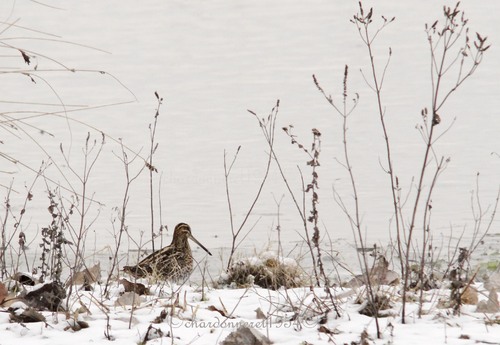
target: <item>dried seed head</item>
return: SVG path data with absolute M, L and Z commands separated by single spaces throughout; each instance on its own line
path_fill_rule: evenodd
M 440 116 L 436 113 L 435 113 L 433 117 L 432 124 L 434 126 L 438 124 L 440 124 L 441 120 Z

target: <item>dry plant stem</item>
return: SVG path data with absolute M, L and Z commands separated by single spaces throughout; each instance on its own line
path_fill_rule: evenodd
M 1 268 L 0 266 L 1 271 L 0 272 L 2 280 L 7 276 L 6 264 L 6 257 L 5 259 L 7 248 L 6 236 L 8 216 L 11 211 L 10 198 L 10 194 L 12 190 L 12 182 L 7 190 L 7 194 L 4 203 L 5 211 L 5 215 L 2 224 L 1 234 L 2 238 L 2 246 L 0 250 L 0 262 Z
M 129 104 L 133 101 L 122 102 L 112 103 L 94 106 L 88 106 L 76 109 L 68 109 L 57 111 L 48 112 L 36 111 L 22 111 L 23 114 L 34 114 L 32 115 L 27 115 L 23 117 L 15 118 L 7 114 L 16 114 L 19 112 L 1 112 L 0 115 L 6 119 L 0 122 L 0 126 L 4 126 L 6 124 L 13 125 L 17 124 L 16 129 L 21 129 L 25 135 L 25 132 L 19 124 L 31 126 L 25 122 L 28 120 L 46 117 L 52 117 L 65 119 L 70 122 L 74 122 L 90 129 L 96 132 L 103 133 L 106 137 L 108 139 L 120 145 L 120 139 L 115 138 L 103 132 L 94 126 L 78 119 L 67 117 L 71 113 L 75 113 L 85 111 L 101 109 L 116 106 Z M 19 161 L 3 153 L 0 155 L 13 163 L 19 163 Z M 124 146 L 127 150 L 133 153 L 138 154 L 133 150 L 125 145 Z M 33 137 L 29 136 L 30 140 L 37 141 Z M 49 180 L 50 182 L 55 183 L 54 181 Z
M 276 105 L 267 119 L 267 121 L 263 118 L 259 118 L 255 112 L 248 110 L 257 120 L 261 129 L 265 139 L 269 146 L 269 159 L 268 164 L 270 164 L 271 159 L 274 159 L 284 183 L 295 205 L 302 220 L 306 238 L 306 242 L 308 246 L 313 265 L 314 276 L 316 280 L 316 284 L 320 287 L 320 282 L 319 275 L 317 271 L 317 266 L 312 243 L 310 239 L 305 212 L 305 197 L 303 197 L 302 209 L 294 193 L 291 188 L 276 153 L 274 149 L 274 134 L 276 121 L 279 105 L 279 99 Z M 302 186 L 303 196 L 305 193 L 304 182 L 301 172 Z M 286 127 L 282 129 L 286 130 Z
M 151 235 L 152 251 L 155 251 L 154 241 L 155 237 L 154 226 L 154 206 L 153 183 L 153 172 L 157 172 L 157 170 L 153 164 L 153 157 L 158 147 L 158 143 L 155 143 L 155 137 L 157 125 L 157 122 L 161 105 L 162 105 L 163 98 L 160 97 L 156 91 L 155 93 L 158 103 L 157 105 L 153 126 L 149 125 L 150 135 L 150 150 L 149 161 L 147 164 L 149 171 L 149 180 L 150 202 L 150 207 L 151 229 Z
M 282 195 L 279 201 L 275 199 L 274 194 L 273 196 L 277 209 L 277 223 L 276 228 L 278 240 L 278 257 L 280 257 L 280 258 L 284 257 L 283 249 L 281 239 L 281 228 L 280 215 L 280 211 L 281 203 L 284 197 L 284 195 Z
M 1 127 L 4 121 L 10 125 L 16 123 L 16 129 L 32 141 L 46 156 L 49 161 L 54 165 L 68 185 L 66 189 L 70 190 L 76 194 L 75 190 L 60 167 L 59 166 L 42 146 L 39 141 L 32 137 L 21 124 L 32 128 L 33 126 L 24 122 L 23 119 L 15 119 L 6 115 L 9 113 L 0 113 L 0 115 L 7 120 L 0 122 Z M 35 83 L 34 77 L 40 80 L 46 85 L 59 101 L 59 105 L 64 109 L 53 114 L 60 114 L 59 116 L 66 120 L 71 137 L 72 135 L 71 128 L 69 124 L 68 112 L 69 112 L 61 97 L 48 80 L 34 73 L 30 70 L 17 70 L 5 72 L 0 70 L 0 74 L 7 73 L 23 74 L 29 77 Z M 9 47 L 23 53 L 26 62 L 29 63 L 30 57 L 26 55 L 27 50 L 24 50 L 9 46 Z M 32 171 L 33 169 L 23 164 L 17 160 L 8 158 L 9 160 L 26 167 Z M 101 74 L 106 74 L 104 71 L 92 71 Z M 55 72 L 55 70 L 48 70 L 45 72 Z M 67 71 L 75 72 L 76 70 L 72 69 Z M 71 142 L 68 150 L 71 152 Z M 87 107 L 83 109 L 77 109 L 79 110 L 90 109 Z M 52 61 L 58 63 L 56 60 L 50 59 Z M 121 84 L 117 78 L 113 77 L 116 80 Z M 0 45 L 3 43 L 0 39 Z M 41 113 L 45 115 L 50 113 Z M 41 72 L 41 70 L 37 70 L 37 72 Z M 100 131 L 94 128 L 96 131 L 101 132 Z M 65 157 L 65 159 L 69 159 L 69 157 Z M 29 112 L 21 112 L 24 113 L 31 113 Z M 29 102 L 25 103 L 29 105 Z
M 232 258 L 233 254 L 236 249 L 236 232 L 234 227 L 234 223 L 231 199 L 230 198 L 229 185 L 228 178 L 231 171 L 232 167 L 236 160 L 241 146 L 239 146 L 229 167 L 227 167 L 226 154 L 224 150 L 224 161 L 225 183 L 226 194 L 228 205 L 228 209 L 230 217 L 230 224 L 232 236 L 232 247 L 230 255 L 228 261 L 227 269 L 229 270 L 232 262 Z
M 4 247 L 5 249 L 9 246 L 18 230 L 22 222 L 26 209 L 28 201 L 32 201 L 31 200 L 33 196 L 31 192 L 40 176 L 43 176 L 45 169 L 49 166 L 42 162 L 42 163 L 33 181 L 27 191 L 26 197 L 18 218 L 13 214 L 10 208 L 8 210 L 11 214 L 15 222 L 14 226 L 15 230 L 11 235 Z M 10 195 L 10 189 L 9 192 Z
M 321 133 L 316 129 L 312 129 L 313 136 L 313 140 L 310 153 L 306 150 L 302 148 L 300 144 L 296 142 L 289 129 L 284 131 L 292 138 L 292 143 L 297 143 L 298 147 L 303 149 L 309 156 L 310 160 L 306 163 L 312 167 L 312 171 L 311 173 L 312 177 L 311 181 L 304 190 L 304 193 L 311 193 L 311 207 L 310 216 L 308 217 L 308 221 L 313 224 L 313 232 L 312 243 L 316 249 L 316 256 L 319 272 L 325 282 L 324 287 L 325 291 L 329 297 L 337 316 L 340 317 L 340 313 L 331 291 L 329 279 L 324 269 L 320 245 L 320 234 L 318 225 L 319 217 L 319 212 L 317 206 L 319 202 L 319 197 L 317 191 L 319 188 L 318 180 L 319 176 L 316 170 L 320 165 L 319 161 L 319 157 L 321 150 Z M 319 281 L 317 281 L 317 282 L 319 286 Z
M 84 251 L 86 235 L 89 226 L 86 223 L 86 215 L 92 203 L 91 201 L 87 207 L 87 189 L 90 176 L 93 169 L 99 157 L 105 143 L 105 138 L 104 134 L 101 134 L 101 141 L 99 145 L 95 139 L 92 143 L 90 139 L 91 138 L 90 133 L 88 133 L 83 150 L 84 155 L 82 176 L 79 175 L 78 172 L 73 169 L 69 161 L 69 158 L 64 152 L 62 144 L 60 146 L 60 150 L 69 169 L 81 183 L 81 196 L 82 194 L 80 210 L 77 208 L 80 218 L 78 229 L 75 229 L 77 239 L 76 241 L 75 260 L 73 264 L 70 268 L 70 281 L 85 263 L 84 256 Z M 73 289 L 73 284 L 69 284 L 68 301 Z M 95 154 L 93 150 L 97 150 Z M 91 157 L 92 153 L 95 156 Z
M 42 247 L 40 271 L 40 280 L 43 281 L 47 278 L 61 284 L 62 263 L 64 259 L 63 252 L 63 245 L 67 244 L 63 232 L 68 229 L 70 225 L 68 212 L 66 212 L 62 198 L 58 192 L 57 187 L 52 191 L 46 180 L 45 181 L 48 197 L 50 204 L 48 208 L 51 221 L 47 227 L 43 227 L 41 231 L 42 239 Z
M 471 204 L 472 212 L 474 220 L 474 229 L 472 238 L 471 243 L 469 249 L 471 255 L 483 241 L 485 237 L 489 232 L 494 221 L 495 220 L 500 198 L 500 185 L 499 187 L 492 210 L 491 210 L 489 222 L 487 224 L 485 229 L 481 232 L 484 217 L 488 212 L 489 207 L 484 212 L 482 209 L 480 197 L 479 192 L 479 172 L 476 177 L 476 183 L 475 202 L 477 205 L 477 211 L 475 210 L 474 203 L 474 193 L 472 196 Z
M 102 140 L 93 159 L 89 161 L 90 155 L 96 147 L 97 143 L 95 140 L 91 147 L 89 144 L 90 140 L 90 133 L 88 133 L 85 143 L 84 154 L 84 161 L 83 174 L 81 177 L 70 167 L 76 177 L 80 180 L 82 188 L 82 201 L 80 211 L 80 223 L 77 232 L 77 237 L 75 261 L 73 269 L 79 269 L 81 259 L 83 261 L 82 247 L 87 229 L 85 222 L 86 216 L 88 211 L 86 194 L 89 180 L 92 170 L 99 157 L 105 142 L 104 139 L 104 135 L 102 135 Z M 69 161 L 67 158 L 66 161 L 69 167 Z M 63 150 L 61 144 L 61 151 Z
M 430 218 L 432 207 L 431 202 L 432 204 L 431 198 L 432 194 L 437 182 L 438 177 L 445 167 L 445 161 L 443 157 L 442 157 L 435 171 L 434 176 L 430 185 L 426 202 L 425 207 L 423 218 L 422 247 L 421 260 L 419 270 L 419 285 L 420 290 L 419 301 L 418 317 L 421 318 L 423 311 L 423 302 L 424 304 L 423 296 L 425 280 L 425 265 L 427 261 L 426 257 L 427 253 L 426 249 L 428 248 L 430 235 L 431 234 L 430 223 L 431 223 Z M 447 162 L 450 160 L 446 160 L 446 164 Z
M 21 224 L 27 207 L 28 202 L 32 200 L 33 196 L 32 191 L 39 177 L 43 175 L 45 170 L 47 166 L 43 163 L 42 163 L 38 172 L 31 184 L 27 189 L 26 197 L 18 219 L 13 214 L 12 216 L 15 221 L 14 226 L 15 230 L 12 234 L 7 244 L 5 244 L 4 239 L 4 234 L 2 231 L 2 241 L 4 250 L 9 246 Z M 20 229 L 18 239 L 19 247 L 19 251 L 17 261 L 15 268 L 15 272 L 17 272 L 19 267 L 21 253 L 23 253 L 25 261 L 27 267 L 27 271 L 29 271 L 29 264 L 26 252 L 26 236 L 24 232 Z M 4 251 L 1 252 L 0 256 L 4 261 Z M 5 262 L 2 260 L 2 269 L 4 266 Z M 11 211 L 10 207 L 8 211 Z
M 320 274 L 326 278 L 323 267 L 321 259 L 320 242 L 320 236 L 318 224 L 319 217 L 319 213 L 317 207 L 318 202 L 319 204 L 319 198 L 317 192 L 318 187 L 319 189 L 318 180 L 318 175 L 315 169 L 320 165 L 319 160 L 319 156 L 321 144 L 320 138 L 321 134 L 317 129 L 313 129 L 313 138 L 312 149 L 311 149 L 313 157 L 307 164 L 312 166 L 312 180 L 307 186 L 305 193 L 312 192 L 310 217 L 308 219 L 313 225 L 313 235 L 312 240 L 314 245 L 317 250 L 317 255 L 318 265 L 320 270 Z
M 367 29 L 372 22 L 373 9 L 365 16 L 360 2 L 360 13 L 353 18 L 361 37 L 368 49 L 370 59 L 375 92 L 377 96 L 378 108 L 386 143 L 389 173 L 391 180 L 391 186 L 392 190 L 398 239 L 398 252 L 400 256 L 403 281 L 402 322 L 405 323 L 406 292 L 409 286 L 410 264 L 410 250 L 414 244 L 412 239 L 424 183 L 424 178 L 429 165 L 433 144 L 441 136 L 434 140 L 434 127 L 441 122 L 438 112 L 453 92 L 468 78 L 472 75 L 481 61 L 484 53 L 489 47 L 485 43 L 487 39 L 477 34 L 477 39 L 474 43 L 475 50 L 471 48 L 470 41 L 466 27 L 467 21 L 464 17 L 463 12 L 458 9 L 458 3 L 454 9 L 444 6 L 445 23 L 441 29 L 437 29 L 438 20 L 430 27 L 426 25 L 427 37 L 430 45 L 431 57 L 432 105 L 430 125 L 426 120 L 427 116 L 427 109 L 422 110 L 422 114 L 426 128 L 426 147 L 423 161 L 419 176 L 413 210 L 407 235 L 405 231 L 405 247 L 403 252 L 402 243 L 402 229 L 400 225 L 400 212 L 398 212 L 398 199 L 396 195 L 398 184 L 392 166 L 391 152 L 384 119 L 384 112 L 381 99 L 381 92 L 385 71 L 379 81 L 376 71 L 372 49 L 372 44 L 377 35 L 390 21 L 383 17 L 384 23 L 372 37 Z M 455 84 L 447 91 L 442 90 L 442 84 L 444 77 L 457 62 L 459 65 Z M 465 43 L 454 56 L 448 60 L 448 56 L 462 34 L 465 34 Z M 471 61 L 471 67 L 466 67 L 466 59 Z M 432 188 L 430 189 L 428 201 L 432 193 Z M 439 95 L 444 92 L 444 97 Z M 434 42 L 434 37 L 438 38 Z
M 333 295 L 330 289 L 330 284 L 328 276 L 325 272 L 321 254 L 320 241 L 320 234 L 318 225 L 319 215 L 317 207 L 319 200 L 316 190 L 318 187 L 318 176 L 316 169 L 319 165 L 319 156 L 321 149 L 321 142 L 320 138 L 321 134 L 318 130 L 314 129 L 312 130 L 314 139 L 312 146 L 313 159 L 307 163 L 312 166 L 312 182 L 306 187 L 306 192 L 312 192 L 312 196 L 311 201 L 312 205 L 311 214 L 309 220 L 313 225 L 313 243 L 316 248 L 317 254 L 317 261 L 320 273 L 324 280 L 325 284 L 324 288 L 331 301 L 332 306 L 334 309 L 337 317 L 341 316 Z
M 389 20 L 382 16 L 383 24 L 378 28 L 374 34 L 370 34 L 369 28 L 372 21 L 373 9 L 370 9 L 369 13 L 365 15 L 360 1 L 360 13 L 355 15 L 352 21 L 356 26 L 363 42 L 367 48 L 369 57 L 373 83 L 373 89 L 376 95 L 377 103 L 377 108 L 384 137 L 386 151 L 387 165 L 387 173 L 390 179 L 393 208 L 393 212 L 395 221 L 398 252 L 401 268 L 402 276 L 404 273 L 403 256 L 403 248 L 401 222 L 398 211 L 399 205 L 397 193 L 398 187 L 397 179 L 393 164 L 391 147 L 385 120 L 385 108 L 382 99 L 382 89 L 386 71 L 389 64 L 392 53 L 391 47 L 389 50 L 389 56 L 385 67 L 381 76 L 377 74 L 373 50 L 373 43 L 377 36 L 384 28 L 395 20 L 395 17 Z
M 51 156 L 44 148 L 39 141 L 35 138 L 22 126 L 18 123 L 16 127 L 22 134 L 28 138 L 43 152 L 46 157 L 47 161 L 55 167 L 61 175 L 62 179 L 67 183 L 68 187 L 64 189 L 76 194 L 75 188 L 74 188 L 68 179 L 68 178 L 59 165 Z M 37 172 L 34 169 L 13 158 L 10 160 L 15 163 L 23 166 L 34 172 Z M 59 182 L 49 180 L 55 184 L 59 185 Z M 67 160 L 67 158 L 63 155 L 64 159 Z M 65 116 L 61 115 L 61 117 L 66 118 Z M 62 111 L 63 115 L 66 111 Z M 48 179 L 44 176 L 44 178 L 48 180 Z M 74 173 L 78 176 L 74 171 Z M 62 146 L 61 149 L 62 151 Z
M 316 77 L 313 74 L 313 79 L 316 86 L 328 102 L 342 118 L 343 145 L 344 161 L 341 165 L 348 171 L 354 200 L 354 215 L 352 215 L 341 200 L 340 196 L 339 202 L 342 210 L 348 219 L 353 233 L 356 246 L 358 246 L 358 242 L 361 249 L 361 255 L 358 251 L 358 259 L 361 269 L 365 271 L 367 299 L 373 306 L 376 306 L 375 299 L 376 294 L 374 291 L 370 273 L 371 267 L 368 262 L 365 242 L 361 226 L 359 198 L 357 190 L 356 181 L 350 160 L 347 135 L 348 129 L 347 122 L 348 118 L 356 108 L 360 97 L 357 94 L 350 109 L 348 109 L 347 102 L 348 93 L 347 92 L 348 66 L 346 65 L 344 71 L 342 102 L 342 108 L 337 107 L 332 97 L 328 95 L 320 85 Z M 375 313 L 375 320 L 377 332 L 377 337 L 380 338 L 381 336 L 378 317 Z
M 426 25 L 426 31 L 431 53 L 431 80 L 432 92 L 431 111 L 432 121 L 426 121 L 427 109 L 422 110 L 422 114 L 428 133 L 426 140 L 426 146 L 418 183 L 408 234 L 406 246 L 405 269 L 403 281 L 403 291 L 402 322 L 405 322 L 406 290 L 408 289 L 410 272 L 409 268 L 410 252 L 417 214 L 423 187 L 425 174 L 428 167 L 434 142 L 435 127 L 442 121 L 438 113 L 452 93 L 456 91 L 461 84 L 473 74 L 482 60 L 484 52 L 490 47 L 486 45 L 486 39 L 477 34 L 477 39 L 474 43 L 475 51 L 471 49 L 467 25 L 468 21 L 462 11 L 458 9 L 459 3 L 454 8 L 444 7 L 445 22 L 440 30 L 437 26 L 437 21 L 431 26 Z M 443 90 L 442 84 L 451 67 L 458 62 L 459 67 L 455 84 L 448 90 Z M 464 45 L 458 48 L 458 52 L 454 57 L 452 51 L 461 35 L 465 35 Z M 467 70 L 466 59 L 471 59 L 471 65 Z M 441 92 L 445 95 L 440 97 Z
M 112 262 L 106 282 L 104 290 L 104 295 L 106 295 L 110 286 L 110 283 L 113 275 L 113 271 L 117 268 L 118 260 L 118 256 L 123 236 L 127 229 L 126 222 L 126 215 L 127 207 L 129 199 L 129 194 L 131 185 L 139 176 L 145 168 L 145 165 L 133 176 L 130 175 L 130 166 L 135 160 L 138 157 L 136 156 L 130 161 L 124 147 L 121 147 L 122 152 L 122 156 L 120 159 L 123 164 L 125 172 L 126 183 L 120 211 L 119 219 L 120 223 L 119 227 L 119 231 L 116 243 L 116 248 L 112 260 Z
M 272 158 L 271 151 L 269 154 L 265 169 L 265 172 L 255 197 L 239 227 L 235 229 L 233 218 L 233 214 L 229 188 L 229 177 L 233 166 L 237 158 L 241 145 L 237 150 L 233 159 L 229 167 L 227 166 L 226 157 L 226 152 L 224 152 L 224 162 L 225 180 L 226 194 L 229 212 L 232 237 L 232 241 L 230 255 L 228 260 L 227 269 L 229 270 L 231 266 L 235 252 L 238 246 L 237 239 L 250 216 L 260 196 L 269 173 Z M 266 129 L 270 135 L 268 143 L 272 146 L 274 142 L 275 125 L 279 107 L 279 100 L 276 105 L 272 110 L 268 117 L 267 121 L 259 121 L 263 131 Z M 250 112 L 256 116 L 256 114 L 250 111 Z
M 26 120 L 50 116 L 52 117 L 66 119 L 67 121 L 74 122 L 87 128 L 99 133 L 111 141 L 126 149 L 126 151 L 135 156 L 140 156 L 147 166 L 148 164 L 147 158 L 143 158 L 140 153 L 134 150 L 123 143 L 120 138 L 116 138 L 81 120 L 68 117 L 68 114 L 83 111 L 93 110 L 132 103 L 133 102 L 125 102 L 113 103 L 96 106 L 91 106 L 79 109 L 70 109 L 62 111 L 46 112 L 35 112 L 37 115 L 31 115 L 21 118 L 16 119 L 9 116 L 6 120 L 0 122 L 0 127 L 4 127 L 7 124 L 15 124 L 17 129 L 18 129 L 38 146 L 44 153 L 47 157 L 48 164 L 53 164 L 61 174 L 63 178 L 67 183 L 68 187 L 62 185 L 54 179 L 43 175 L 44 179 L 45 179 L 53 184 L 58 185 L 60 189 L 64 190 L 81 198 L 84 197 L 75 190 L 60 167 L 52 158 L 46 150 L 42 147 L 38 141 L 18 124 L 27 125 L 23 120 Z M 29 170 L 34 173 L 39 173 L 39 171 L 17 159 L 2 152 L 0 152 L 0 157 L 9 161 L 14 164 L 19 165 Z M 100 202 L 87 195 L 86 198 L 90 203 L 95 203 L 102 206 Z M 0 113 L 1 116 L 5 118 L 7 113 Z M 22 112 L 25 113 L 32 113 L 30 112 Z
M 340 313 L 330 288 L 330 284 L 328 276 L 325 271 L 322 259 L 322 251 L 320 245 L 320 233 L 318 225 L 319 217 L 319 212 L 317 206 L 319 202 L 319 197 L 317 191 L 319 189 L 317 167 L 320 167 L 319 158 L 321 150 L 321 133 L 315 128 L 312 129 L 313 139 L 310 150 L 306 149 L 305 146 L 297 141 L 297 136 L 292 133 L 293 125 L 281 128 L 291 140 L 292 145 L 296 145 L 302 151 L 307 154 L 309 159 L 306 163 L 312 168 L 311 175 L 311 181 L 305 186 L 302 171 L 298 168 L 301 179 L 303 198 L 303 214 L 305 215 L 305 197 L 307 193 L 311 193 L 311 205 L 310 214 L 305 225 L 306 241 L 313 259 L 315 277 L 317 286 L 321 287 L 320 276 L 324 279 L 324 289 L 328 296 L 336 313 L 337 317 L 340 317 Z M 313 238 L 309 240 L 307 222 L 312 223 L 313 229 Z M 314 249 L 316 249 L 316 258 L 314 255 Z M 317 270 L 319 268 L 319 276 Z
M 14 28 L 26 31 L 31 35 L 34 31 L 39 37 L 33 37 L 29 36 L 23 37 L 24 42 L 43 41 L 49 41 L 67 45 L 75 45 L 104 53 L 108 52 L 90 46 L 62 40 L 55 35 L 26 27 L 16 25 L 17 20 L 13 21 L 2 22 L 6 25 L 0 32 L 0 46 L 11 52 L 26 64 L 26 68 L 16 68 L 12 69 L 0 68 L 0 75 L 8 74 L 19 75 L 27 78 L 32 82 L 41 82 L 44 87 L 43 92 L 47 91 L 51 97 L 55 96 L 58 101 L 56 104 L 48 104 L 54 106 L 58 106 L 63 109 L 55 112 L 45 112 L 30 110 L 18 110 L 10 112 L 0 112 L 0 128 L 6 129 L 12 126 L 13 130 L 7 129 L 10 133 L 19 138 L 27 138 L 35 144 L 46 156 L 48 161 L 53 163 L 68 187 L 60 187 L 72 192 L 76 192 L 62 170 L 42 146 L 39 141 L 28 133 L 27 129 L 40 130 L 51 135 L 48 131 L 40 129 L 24 121 L 34 117 L 57 114 L 67 122 L 70 138 L 69 152 L 71 152 L 72 133 L 70 121 L 82 122 L 68 117 L 68 113 L 75 111 L 82 111 L 138 101 L 135 96 L 118 78 L 102 70 L 81 70 L 69 67 L 60 61 L 37 51 L 32 51 L 30 48 L 7 43 L 11 38 L 2 37 L 5 33 Z M 96 106 L 66 105 L 58 91 L 52 84 L 48 76 L 61 73 L 88 73 L 98 75 L 106 75 L 116 81 L 120 86 L 128 91 L 134 99 L 130 101 Z M 0 157 L 5 158 L 12 163 L 22 165 L 36 173 L 34 169 L 7 155 L 0 153 Z M 27 101 L 18 104 L 33 105 L 40 105 L 40 103 Z M 48 68 L 39 68 L 39 62 Z M 13 132 L 21 133 L 23 136 L 13 133 Z M 69 109 L 75 106 L 79 109 Z M 55 64 L 57 68 L 50 68 Z M 52 183 L 59 184 L 52 179 Z M 98 133 L 100 131 L 94 128 Z
M 306 189 L 305 184 L 304 177 L 301 170 L 299 166 L 297 166 L 301 181 L 302 193 L 302 212 L 300 212 L 299 204 L 296 204 L 297 208 L 302 219 L 304 228 L 305 238 L 301 236 L 305 242 L 309 250 L 313 266 L 313 271 L 317 286 L 319 287 L 320 285 L 319 275 L 317 271 L 317 259 L 314 253 L 314 246 L 309 235 L 309 230 L 307 226 L 307 221 L 305 217 L 306 211 Z M 282 178 L 284 179 L 285 183 L 289 189 L 289 193 L 292 193 L 291 188 L 288 187 L 288 182 L 282 172 Z M 292 194 L 292 199 L 293 197 L 295 203 L 294 195 Z M 276 160 L 278 165 L 280 163 Z
M 168 230 L 167 226 L 163 225 L 162 208 L 162 196 L 161 192 L 162 188 L 162 179 L 163 173 L 160 173 L 160 176 L 158 182 L 158 204 L 159 216 L 160 226 L 159 230 L 160 242 L 160 248 L 164 248 L 163 241 L 163 230 L 168 231 Z

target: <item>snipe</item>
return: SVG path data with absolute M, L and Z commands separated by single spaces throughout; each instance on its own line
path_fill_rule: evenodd
M 135 277 L 139 278 L 149 276 L 161 279 L 170 280 L 177 280 L 186 278 L 193 271 L 193 258 L 188 239 L 192 240 L 210 255 L 212 255 L 200 242 L 193 237 L 190 226 L 185 223 L 178 223 L 175 228 L 172 241 L 170 245 L 152 253 L 134 266 L 124 266 L 123 271 Z

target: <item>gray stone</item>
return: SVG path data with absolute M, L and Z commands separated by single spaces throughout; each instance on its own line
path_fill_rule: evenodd
M 47 283 L 36 289 L 30 292 L 25 296 L 25 300 L 33 307 L 39 310 L 43 310 L 58 311 L 63 301 L 66 296 L 66 292 L 59 282 L 53 281 L 55 282 Z
M 491 274 L 491 275 L 488 279 L 488 280 L 484 285 L 484 287 L 488 290 L 494 289 L 499 290 L 500 288 L 500 271 L 498 271 Z
M 496 289 L 495 290 L 494 288 L 490 290 L 488 300 L 482 301 L 480 301 L 477 305 L 477 307 L 476 312 L 485 313 L 496 313 L 500 311 L 498 296 Z
M 144 298 L 142 297 L 138 294 L 134 292 L 126 292 L 118 298 L 113 305 L 118 306 L 122 306 L 122 307 L 134 305 L 135 307 L 140 306 L 141 303 L 144 302 Z
M 101 280 L 101 274 L 100 261 L 92 267 L 87 268 L 73 275 L 70 280 L 66 283 L 66 287 L 71 285 L 75 285 L 92 284 Z
M 270 340 L 254 328 L 243 325 L 236 330 L 230 333 L 223 341 L 220 345 L 268 345 L 272 344 Z
M 384 256 L 380 256 L 375 266 L 371 268 L 369 276 L 370 283 L 374 285 L 390 285 L 394 286 L 399 284 L 399 275 L 395 272 L 388 269 L 389 264 Z M 365 273 L 360 275 L 357 275 L 346 284 L 347 287 L 356 288 L 367 284 L 367 274 Z

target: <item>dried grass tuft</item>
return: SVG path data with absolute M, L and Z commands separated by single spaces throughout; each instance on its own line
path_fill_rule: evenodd
M 238 260 L 233 263 L 226 274 L 220 279 L 220 283 L 238 287 L 246 287 L 254 284 L 264 288 L 276 290 L 282 287 L 287 288 L 293 288 L 306 285 L 306 281 L 304 272 L 294 259 L 279 256 L 273 252 L 265 252 L 256 257 L 249 257 Z

